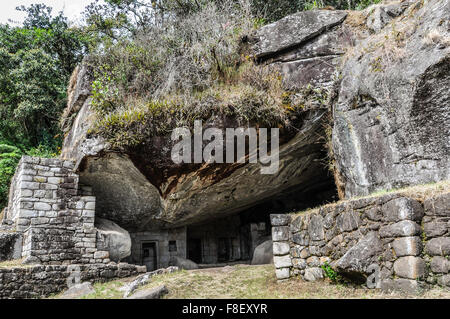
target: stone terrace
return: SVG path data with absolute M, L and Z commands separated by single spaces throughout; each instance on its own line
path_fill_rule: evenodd
M 385 290 L 398 289 L 408 291 L 417 291 L 428 285 L 450 286 L 450 193 L 447 188 L 442 192 L 428 196 L 420 201 L 401 193 L 397 193 L 351 200 L 332 205 L 328 205 L 297 215 L 271 215 L 274 260 L 277 278 L 281 280 L 298 275 L 309 281 L 320 279 L 324 276 L 321 266 L 328 264 L 343 276 L 366 284 L 372 288 L 381 288 Z

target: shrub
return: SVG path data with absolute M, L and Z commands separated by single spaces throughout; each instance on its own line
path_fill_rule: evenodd
M 340 282 L 342 281 L 342 277 L 326 262 L 320 267 L 322 268 L 324 272 L 326 277 L 330 279 L 331 281 L 335 283 Z
M 6 144 L 0 144 L 0 211 L 7 205 L 10 181 L 13 176 L 15 172 L 16 167 L 20 159 L 22 154 L 21 150 L 16 147 Z
M 202 119 L 206 120 L 212 116 L 221 115 L 233 117 L 242 125 L 253 123 L 270 126 L 286 125 L 287 121 L 286 115 L 281 105 L 283 93 L 280 74 L 268 67 L 254 65 L 248 55 L 244 38 L 254 30 L 255 22 L 247 5 L 230 0 L 223 2 L 220 6 L 210 3 L 198 11 L 174 20 L 163 28 L 157 27 L 151 28 L 131 39 L 124 40 L 108 48 L 104 54 L 99 54 L 94 58 L 95 80 L 93 84 L 93 107 L 100 118 L 90 132 L 105 136 L 116 148 L 135 145 L 157 135 L 166 135 L 173 127 L 183 126 L 192 127 L 195 119 Z

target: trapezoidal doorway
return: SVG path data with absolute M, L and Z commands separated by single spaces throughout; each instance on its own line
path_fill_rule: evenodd
M 142 265 L 144 265 L 147 267 L 147 271 L 152 271 L 157 269 L 157 255 L 156 242 L 143 242 L 142 245 Z

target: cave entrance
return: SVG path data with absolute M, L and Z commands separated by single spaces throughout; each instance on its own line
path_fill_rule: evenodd
M 196 263 L 201 263 L 202 257 L 201 259 L 202 254 L 202 250 L 201 239 L 195 238 L 189 238 L 187 242 L 187 258 L 195 262 Z
M 233 239 L 231 238 L 219 238 L 218 241 L 218 262 L 224 262 L 231 261 L 233 255 L 233 247 L 232 243 Z
M 268 224 L 268 215 L 260 214 L 256 220 L 246 218 L 240 214 L 230 216 L 195 225 L 191 225 L 187 227 L 187 258 L 201 265 L 212 266 L 215 264 L 228 264 L 237 262 L 250 263 L 255 247 L 266 240 L 270 240 L 270 228 Z
M 316 187 L 309 189 L 294 189 L 284 192 L 269 200 L 261 202 L 242 211 L 226 217 L 218 218 L 186 226 L 187 258 L 197 263 L 201 267 L 208 267 L 221 266 L 225 264 L 242 263 L 250 263 L 255 256 L 255 250 L 259 245 L 271 240 L 271 232 L 270 215 L 296 212 L 337 200 L 337 193 L 333 182 L 331 179 Z M 264 251 L 262 256 L 256 256 L 258 260 L 270 260 L 272 252 Z
M 152 271 L 157 269 L 157 243 L 155 242 L 143 242 L 141 246 L 141 252 L 142 259 L 141 264 L 146 266 L 147 267 L 147 271 Z

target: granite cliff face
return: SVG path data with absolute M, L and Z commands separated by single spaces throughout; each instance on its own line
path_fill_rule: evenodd
M 157 137 L 150 143 L 158 149 L 157 155 L 144 145 L 129 152 L 120 152 L 111 148 L 101 137 L 88 135 L 88 129 L 96 118 L 90 104 L 90 71 L 85 64 L 74 74 L 70 100 L 63 124 L 67 133 L 62 153 L 62 158 L 76 160 L 81 183 L 91 185 L 97 197 L 97 216 L 116 222 L 124 228 L 137 230 L 163 226 L 172 227 L 195 223 L 236 213 L 293 194 L 290 198 L 306 207 L 332 197 L 337 187 L 342 197 L 361 195 L 377 190 L 442 180 L 450 178 L 449 160 L 450 156 L 449 57 L 449 1 L 400 1 L 372 7 L 362 12 L 319 10 L 298 13 L 261 28 L 250 39 L 256 61 L 276 67 L 283 76 L 284 87 L 288 90 L 300 90 L 307 87 L 326 92 L 330 99 L 329 104 L 304 109 L 296 134 L 285 134 L 280 143 L 280 162 L 278 175 L 260 175 L 260 164 L 192 164 L 176 165 L 170 161 L 170 137 Z M 332 112 L 332 150 L 335 181 L 325 165 L 327 154 L 325 125 Z M 212 119 L 205 126 L 229 127 L 233 119 Z
M 449 93 L 450 79 L 450 24 L 448 20 L 450 5 L 449 1 L 428 1 L 423 4 L 414 2 L 396 19 L 377 33 L 368 37 L 350 51 L 342 68 L 338 98 L 333 106 L 333 149 L 342 189 L 346 197 L 366 195 L 370 192 L 450 179 L 450 97 Z

